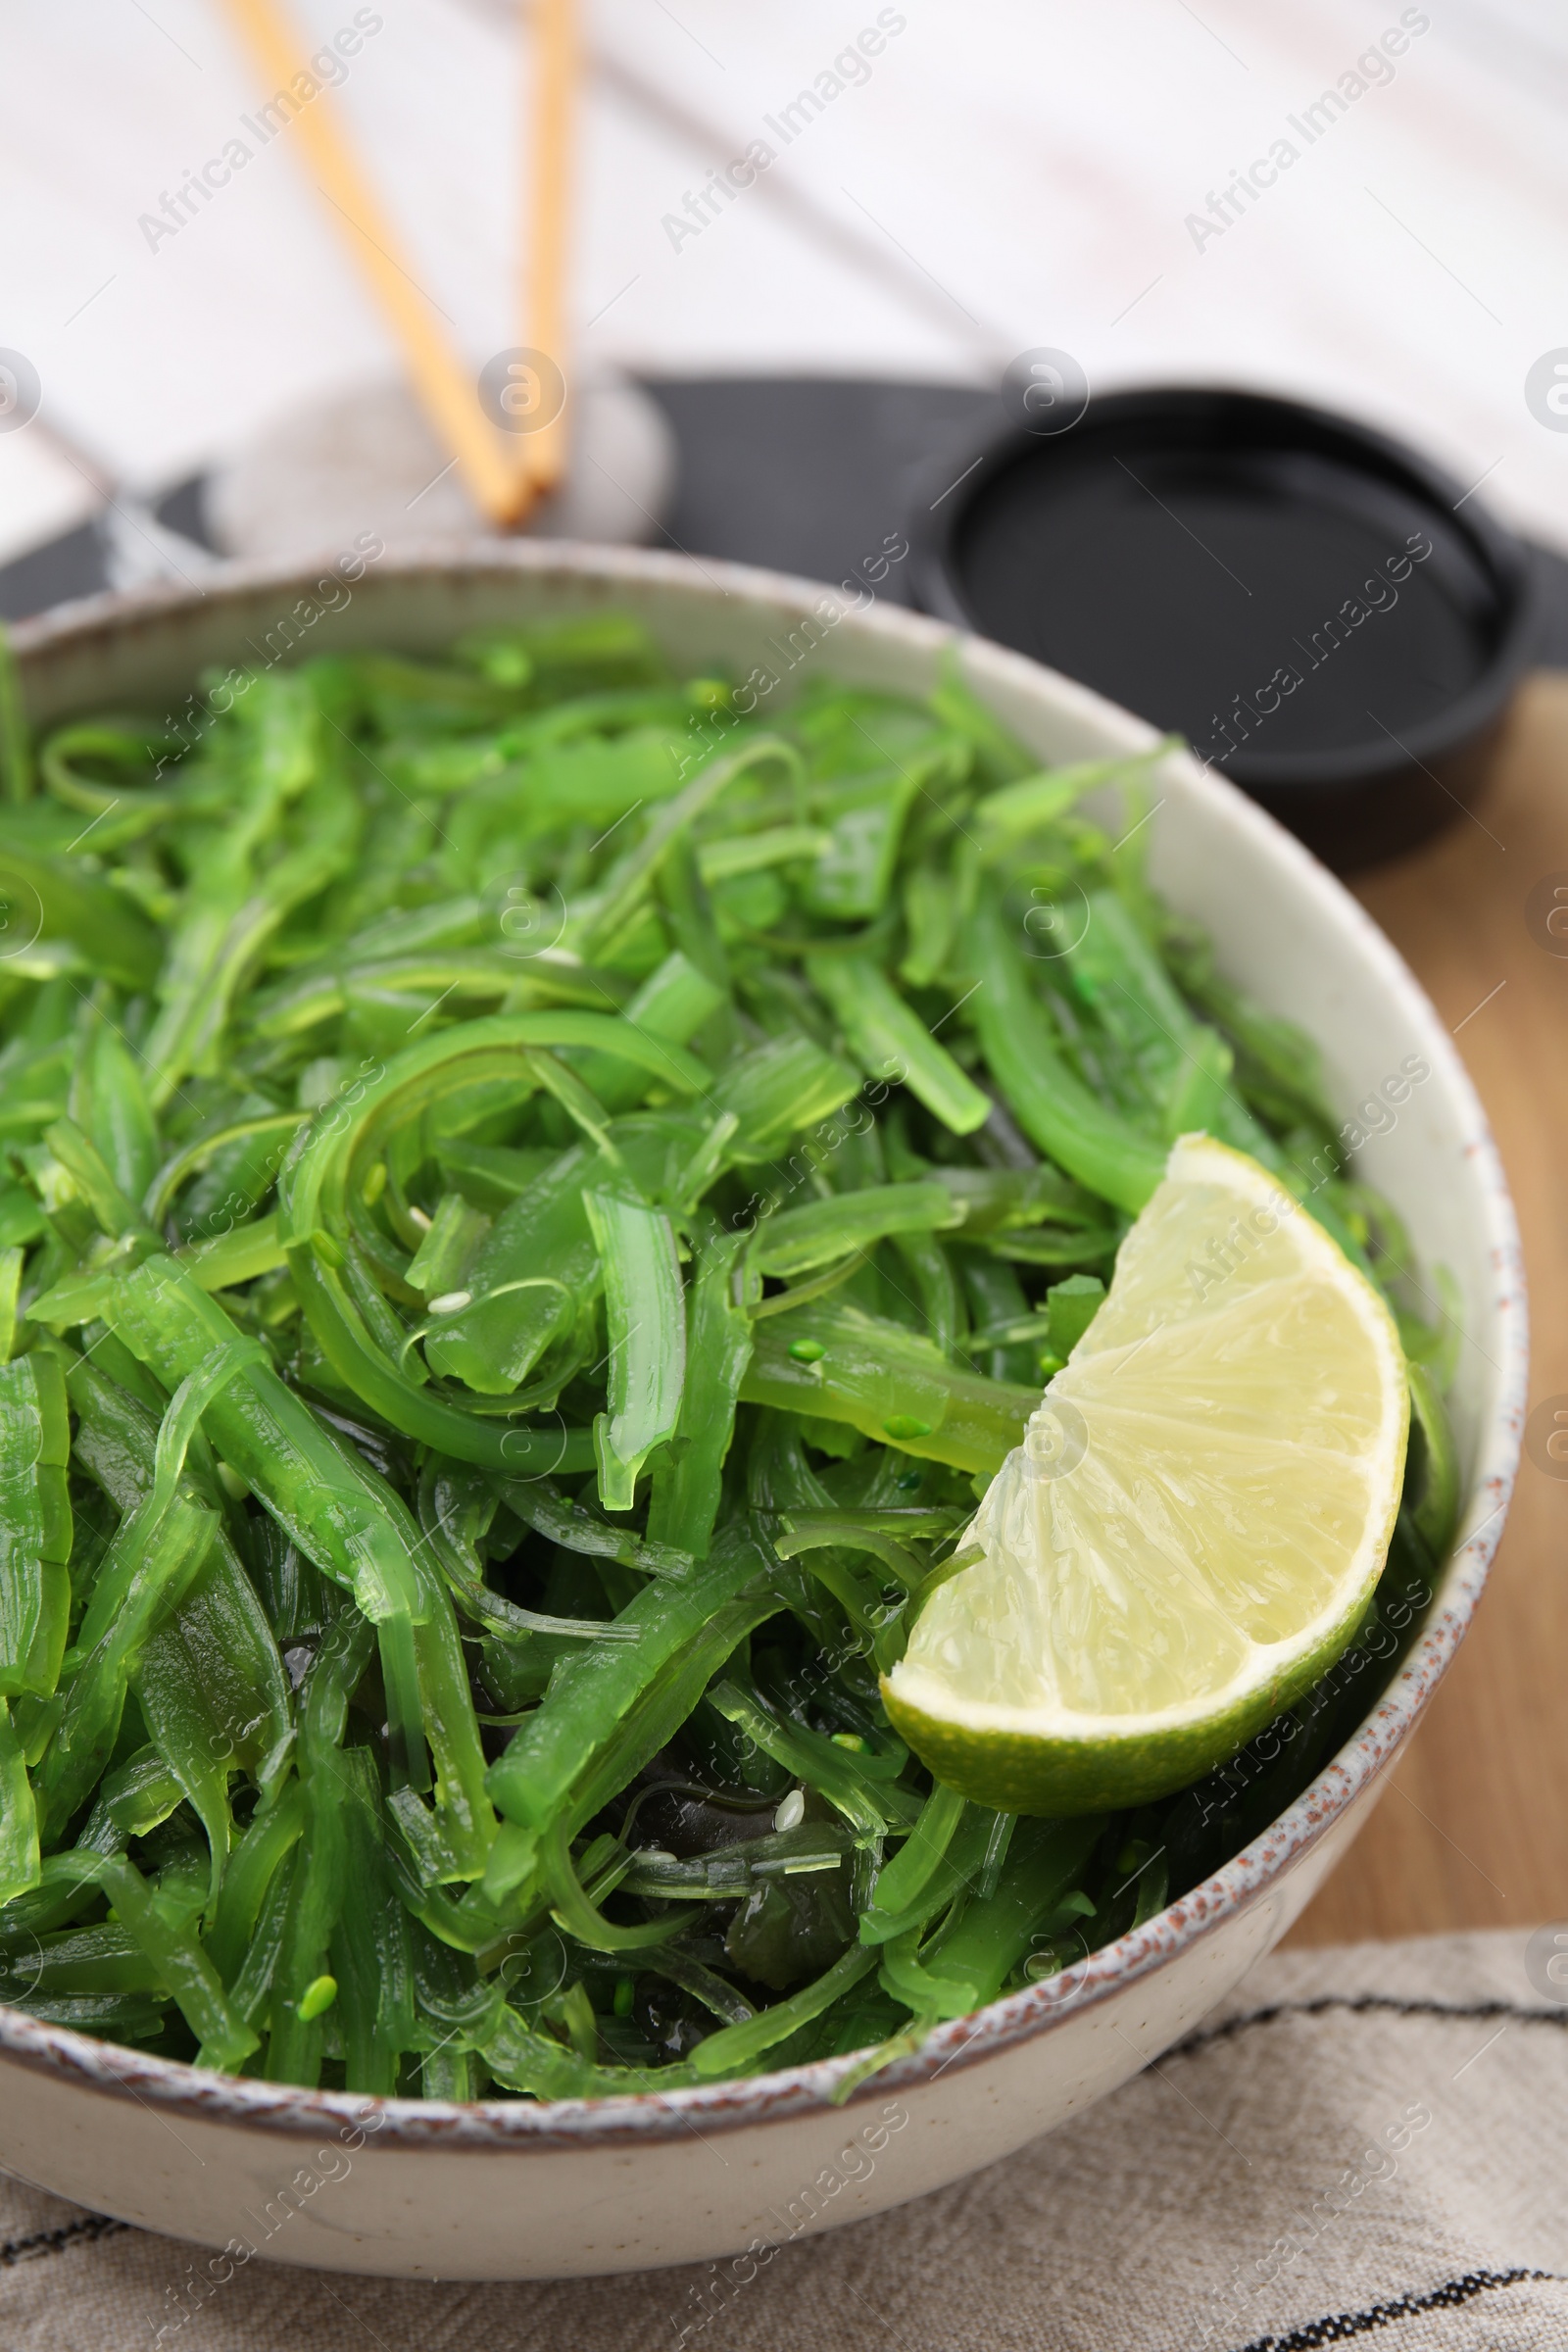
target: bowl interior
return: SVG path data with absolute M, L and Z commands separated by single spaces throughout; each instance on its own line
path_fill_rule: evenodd
M 1356 1164 L 1406 1218 L 1437 1312 L 1453 1311 L 1462 1334 L 1451 1400 L 1465 1476 L 1461 1545 L 1446 1572 L 1432 1626 L 1379 1709 L 1383 1730 L 1343 1752 L 1329 1794 L 1297 1800 L 1262 1871 L 1264 1878 L 1322 1832 L 1414 1720 L 1475 1604 L 1512 1480 L 1525 1383 L 1523 1300 L 1511 1206 L 1476 1097 L 1437 1014 L 1390 945 L 1346 891 L 1269 817 L 1184 754 L 1167 754 L 1151 769 L 1155 807 L 1149 820 L 1152 879 L 1174 906 L 1211 931 L 1223 969 L 1267 1009 L 1291 1016 L 1315 1037 Z M 214 580 L 200 602 L 156 591 L 75 607 L 16 631 L 32 718 L 112 707 L 163 710 L 176 723 L 202 672 L 372 645 L 434 653 L 466 628 L 532 613 L 622 610 L 642 617 L 678 665 L 722 665 L 751 683 L 760 712 L 780 709 L 813 670 L 914 696 L 931 691 L 956 651 L 971 686 L 1046 762 L 1149 751 L 1156 739 L 1149 726 L 1031 662 L 900 610 L 850 607 L 841 597 L 772 575 L 627 551 L 570 550 L 533 543 L 503 552 L 363 563 L 357 575 L 238 570 Z M 1257 1891 L 1258 1866 L 1230 1863 L 1207 1887 L 1191 1932 Z M 1050 2024 L 1049 2008 L 1012 1995 L 1022 2032 Z M 29 2045 L 80 2046 L 76 2034 L 31 2029 Z M 817 2098 L 845 2061 L 809 2070 Z M 1097 1976 L 1119 1965 L 1113 1947 L 1097 1958 Z M 1453 1287 L 1439 1298 L 1437 1268 Z

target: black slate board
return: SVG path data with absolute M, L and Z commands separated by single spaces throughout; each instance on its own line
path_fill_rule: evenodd
M 902 533 L 945 450 L 961 450 L 995 396 L 968 386 L 851 378 L 738 376 L 648 379 L 646 387 L 663 406 L 677 438 L 678 475 L 673 505 L 658 543 L 697 555 L 746 562 L 827 581 L 844 580 Z M 87 523 L 0 568 L 0 618 L 20 618 L 106 586 L 103 546 L 95 524 Z M 1538 546 L 1542 585 L 1541 663 L 1568 667 L 1568 560 Z M 161 521 L 202 544 L 210 544 L 203 520 L 200 475 L 172 488 L 156 508 Z M 907 565 L 894 564 L 877 589 L 890 602 L 913 602 Z

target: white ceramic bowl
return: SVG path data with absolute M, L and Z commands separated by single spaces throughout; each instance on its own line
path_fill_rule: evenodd
M 1464 1473 L 1462 1532 L 1422 1637 L 1357 1735 L 1262 1838 L 1150 1924 L 1097 1953 L 1070 1981 L 1042 1984 L 947 2027 L 842 2105 L 832 2099 L 850 2062 L 839 2060 L 711 2087 L 594 2103 L 499 2102 L 465 2108 L 308 2091 L 208 2075 L 0 2010 L 0 2164 L 96 2210 L 184 2237 L 350 2272 L 484 2279 L 607 2272 L 740 2254 L 737 2278 L 785 2239 L 892 2206 L 1000 2158 L 1104 2094 L 1190 2030 L 1282 1936 L 1348 1843 L 1464 1633 L 1497 1540 L 1515 1469 L 1526 1382 L 1525 1308 L 1512 1204 L 1478 1102 L 1440 1019 L 1395 952 L 1348 893 L 1251 803 L 1182 755 L 1159 764 L 1152 871 L 1172 904 L 1209 928 L 1225 970 L 1263 1004 L 1302 1022 L 1322 1047 L 1331 1089 L 1348 1114 L 1414 1055 L 1431 1067 L 1357 1159 L 1405 1216 L 1424 1264 L 1452 1269 L 1465 1327 L 1453 1400 Z M 16 632 L 35 718 L 111 706 L 177 710 L 202 670 L 330 647 L 440 648 L 462 629 L 520 614 L 619 608 L 642 617 L 678 664 L 759 672 L 762 710 L 813 670 L 921 696 L 955 645 L 973 688 L 1015 733 L 1052 762 L 1146 749 L 1150 728 L 1052 671 L 906 612 L 756 571 L 651 554 L 528 545 L 373 564 L 350 586 L 340 573 L 234 569 L 188 595 L 151 591 L 80 604 Z

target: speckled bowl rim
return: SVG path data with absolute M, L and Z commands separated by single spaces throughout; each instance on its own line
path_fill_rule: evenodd
M 1090 1955 L 1074 1972 L 1070 1998 L 1054 1978 L 935 2029 L 917 2048 L 843 2097 L 857 2054 L 706 2086 L 588 2100 L 452 2103 L 311 2090 L 211 2073 L 38 2021 L 0 2003 L 0 2057 L 86 2088 L 197 2119 L 303 2138 L 377 2116 L 376 2152 L 435 2147 L 480 2152 L 626 2147 L 782 2121 L 921 2085 L 997 2056 L 1120 1994 L 1259 1901 L 1329 1832 L 1408 1739 L 1468 1628 L 1497 1544 L 1518 1463 L 1528 1380 L 1527 1307 L 1517 1225 L 1502 1167 L 1473 1085 L 1434 1007 L 1397 952 L 1351 895 L 1273 819 L 1216 772 L 1175 753 L 1183 780 L 1286 867 L 1296 890 L 1354 937 L 1384 988 L 1415 1025 L 1467 1118 L 1467 1153 L 1481 1167 L 1501 1377 L 1494 1409 L 1479 1432 L 1470 1514 L 1477 1522 L 1449 1560 L 1428 1624 L 1359 1730 L 1263 1835 L 1152 1921 Z M 818 584 L 748 566 L 655 552 L 525 540 L 510 543 L 435 543 L 382 559 L 375 579 L 530 572 L 570 585 L 708 591 L 806 616 L 835 594 Z M 293 563 L 221 564 L 189 590 L 160 584 L 73 602 L 12 631 L 22 667 L 72 641 L 112 634 L 271 588 L 306 594 L 321 567 Z M 960 645 L 968 676 L 1037 692 L 1044 675 L 1055 710 L 1142 749 L 1157 741 L 1154 731 L 1102 698 L 1021 656 L 901 607 L 843 607 L 852 637 L 884 638 L 929 655 Z

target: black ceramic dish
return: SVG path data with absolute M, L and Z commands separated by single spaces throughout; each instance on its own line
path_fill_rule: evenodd
M 1528 551 L 1436 466 L 1386 436 L 1311 407 L 1237 391 L 1171 388 L 1097 397 L 1071 430 L 1041 435 L 998 405 L 967 476 L 962 453 L 923 486 L 911 524 L 913 592 L 924 609 L 1039 659 L 1188 739 L 1198 757 L 1218 766 L 1342 872 L 1408 850 L 1475 805 L 1504 711 L 1535 642 L 1535 576 Z

